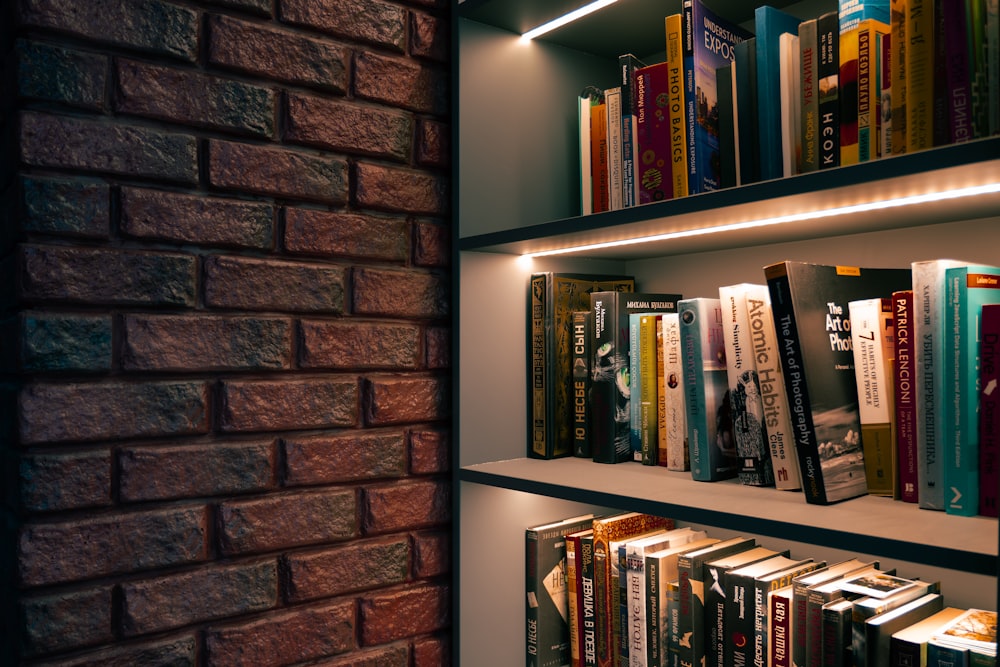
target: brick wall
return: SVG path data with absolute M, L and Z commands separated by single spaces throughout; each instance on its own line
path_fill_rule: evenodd
M 61 665 L 436 665 L 448 663 L 450 623 L 449 348 L 450 343 L 448 0 L 20 0 L 4 4 L 0 31 L 5 59 L 2 178 L 0 416 L 4 479 L 2 663 Z

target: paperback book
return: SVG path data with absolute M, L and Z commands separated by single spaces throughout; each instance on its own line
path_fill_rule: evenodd
M 618 60 L 620 73 L 621 103 L 622 165 L 622 180 L 623 206 L 627 208 L 636 205 L 638 190 L 636 184 L 636 163 L 637 152 L 635 114 L 635 92 L 634 88 L 635 72 L 646 64 L 630 53 L 620 55 Z
M 1000 477 L 1000 305 L 993 304 L 982 307 L 982 335 L 980 353 L 979 434 L 980 442 L 979 463 L 980 485 L 979 514 L 994 517 L 998 516 Z
M 679 313 L 664 313 L 661 319 L 663 330 L 663 366 L 664 386 L 663 390 L 664 412 L 664 427 L 660 434 L 661 446 L 664 450 L 660 459 L 668 470 L 679 471 L 686 471 L 690 470 L 686 424 L 686 414 L 684 390 L 682 385 L 683 367 Z
M 913 325 L 913 290 L 896 291 L 892 296 L 894 343 L 896 359 L 893 369 L 894 392 L 895 436 L 901 501 L 913 503 L 918 502 L 918 471 L 919 464 L 917 435 L 915 376 L 918 371 L 915 362 L 915 343 Z

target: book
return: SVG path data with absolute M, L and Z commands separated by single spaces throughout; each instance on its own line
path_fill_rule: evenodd
M 603 92 L 593 86 L 587 86 L 577 98 L 578 108 L 578 116 L 580 176 L 580 209 L 581 215 L 589 215 L 594 212 L 593 193 L 594 183 L 593 179 L 592 132 L 591 126 L 592 108 L 602 101 Z
M 770 656 L 773 652 L 769 627 L 770 599 L 771 595 L 778 590 L 788 590 L 788 602 L 790 606 L 792 594 L 791 585 L 796 577 L 815 571 L 826 565 L 826 561 L 816 561 L 811 558 L 793 559 L 791 564 L 763 575 L 758 575 L 754 581 L 754 591 L 753 606 L 754 607 L 752 653 L 753 664 L 767 665 Z M 787 634 L 782 640 L 783 644 L 782 651 L 786 653 L 790 648 L 789 637 Z M 790 623 L 790 618 L 786 621 Z
M 980 449 L 979 454 L 979 515 L 998 517 L 998 487 L 1000 487 L 1000 390 L 1000 309 L 1000 305 L 989 304 L 982 307 L 979 382 L 980 386 L 979 399 L 979 421 L 978 425 Z
M 917 371 L 915 360 L 915 341 L 913 327 L 913 289 L 894 292 L 892 297 L 894 344 L 896 359 L 893 369 L 894 408 L 896 425 L 895 434 L 900 493 L 901 501 L 913 503 L 918 502 L 918 459 L 915 378 Z
M 660 440 L 665 441 L 665 466 L 668 470 L 679 471 L 689 471 L 689 461 L 686 422 L 686 411 L 684 389 L 682 385 L 683 369 L 679 313 L 664 313 L 661 318 L 663 329 L 663 357 L 665 428 Z
M 869 633 L 866 628 L 868 622 L 879 615 L 896 609 L 928 594 L 941 592 L 939 582 L 930 582 L 911 580 L 896 576 L 900 587 L 885 595 L 865 595 L 853 601 L 851 613 L 851 646 L 855 667 L 878 667 L 883 662 L 868 662 L 867 657 L 878 657 L 878 643 L 873 647 L 868 646 Z M 889 576 L 881 579 L 891 579 Z
M 637 157 L 636 166 L 638 196 L 637 203 L 643 204 L 670 199 L 673 195 L 671 126 L 669 112 L 669 96 L 670 84 L 668 63 L 662 62 L 636 69 L 634 82 L 635 100 Z
M 819 49 L 817 28 L 818 19 L 814 17 L 801 22 L 798 30 L 800 59 L 800 82 L 799 86 L 800 98 L 800 139 L 801 151 L 800 172 L 805 173 L 818 170 L 819 158 L 818 72 Z
M 592 541 L 592 527 L 566 534 L 566 569 L 568 596 L 570 646 L 571 664 L 576 667 L 582 666 L 583 636 L 582 631 L 583 617 L 582 602 L 583 598 L 582 549 L 581 539 L 588 535 Z
M 890 114 L 892 119 L 890 131 L 891 135 L 890 141 L 892 155 L 905 154 L 907 141 L 906 84 L 906 67 L 908 44 L 908 36 L 906 32 L 908 0 L 890 0 L 890 23 L 892 51 L 890 68 L 891 94 Z
M 769 5 L 762 5 L 755 8 L 754 23 L 754 33 L 756 49 L 758 97 L 758 130 L 760 141 L 761 181 L 782 177 L 782 148 L 780 78 L 780 35 L 785 32 L 797 35 L 801 19 Z
M 735 89 L 734 107 L 736 111 L 735 125 L 737 136 L 735 141 L 738 152 L 738 185 L 752 184 L 761 180 L 760 163 L 760 145 L 758 133 L 758 104 L 756 50 L 756 39 L 752 37 L 737 44 L 734 48 L 733 72 Z
M 969 517 L 978 513 L 979 485 L 978 471 L 979 457 L 978 417 L 980 316 L 983 305 L 989 303 L 1000 303 L 1000 267 L 981 265 L 970 265 L 946 269 L 946 309 L 943 319 L 947 324 L 945 331 L 944 395 L 943 427 L 946 438 L 944 472 L 946 512 Z
M 986 7 L 986 30 L 987 94 L 988 133 L 992 135 L 1000 133 L 1000 67 L 988 64 L 1000 62 L 1000 4 L 995 0 L 988 0 Z
M 997 637 L 997 611 L 974 608 L 969 608 L 934 632 L 930 640 L 930 644 L 949 645 L 966 648 L 971 652 L 986 656 L 995 656 Z
M 608 161 L 609 153 L 608 120 L 608 108 L 602 92 L 599 101 L 591 105 L 590 111 L 591 141 L 590 153 L 591 157 L 592 193 L 592 213 L 598 213 L 610 210 L 610 171 Z
M 897 451 L 894 437 L 893 364 L 895 358 L 892 301 L 890 296 L 848 302 L 849 309 L 863 453 L 868 494 L 890 497 L 898 497 Z
M 822 667 L 853 667 L 852 632 L 851 616 L 853 601 L 851 597 L 843 597 L 824 604 L 821 609 L 822 658 L 821 663 Z
M 640 373 L 638 422 L 640 437 L 639 446 L 643 465 L 656 465 L 658 460 L 659 438 L 659 382 L 662 378 L 662 344 L 657 341 L 657 328 L 660 323 L 661 315 L 656 314 L 640 315 L 639 338 L 640 343 L 638 368 Z
M 904 53 L 906 73 L 905 103 L 906 107 L 906 152 L 913 152 L 933 147 L 934 67 L 934 47 L 935 19 L 933 0 L 907 0 L 906 27 L 907 48 Z
M 683 197 L 689 193 L 688 170 L 688 149 L 686 131 L 686 108 L 683 53 L 684 45 L 684 28 L 682 14 L 676 13 L 665 16 L 666 50 L 666 61 L 668 68 L 669 94 L 669 119 L 671 139 L 671 162 L 672 188 L 674 197 Z
M 839 51 L 839 24 L 837 12 L 827 12 L 817 17 L 817 34 L 819 53 L 817 73 L 819 128 L 819 169 L 826 169 L 840 166 L 840 156 L 839 69 L 840 60 Z
M 630 593 L 629 589 L 630 577 L 628 569 L 627 552 L 629 545 L 634 542 L 670 540 L 667 536 L 668 531 L 662 528 L 658 528 L 633 535 L 629 535 L 620 540 L 609 541 L 610 576 L 608 586 L 611 596 L 608 606 L 610 614 L 608 621 L 611 631 L 611 653 L 614 665 L 628 665 L 630 658 Z M 690 528 L 684 528 L 683 532 L 690 532 Z
M 865 19 L 860 22 L 858 32 L 858 87 L 857 108 L 858 162 L 865 162 L 881 157 L 881 144 L 882 122 L 881 105 L 882 93 L 883 43 L 889 44 L 890 24 L 872 19 Z M 886 47 L 886 57 L 890 53 Z
M 859 23 L 849 30 L 840 29 L 839 42 L 838 99 L 840 124 L 839 129 L 840 151 L 840 164 L 844 166 L 858 163 L 858 127 L 859 83 L 858 79 L 859 59 L 859 36 L 861 32 Z
M 607 164 L 609 185 L 608 186 L 609 210 L 622 210 L 624 198 L 623 189 L 624 185 L 623 174 L 622 93 L 620 85 L 604 90 L 604 98 L 606 107 L 607 137 Z
M 683 0 L 684 37 L 683 55 L 687 125 L 689 194 L 719 189 L 721 176 L 719 169 L 718 119 L 716 70 L 733 61 L 733 46 L 752 36 L 750 32 L 710 10 L 699 0 Z
M 590 410 L 590 377 L 591 339 L 587 332 L 591 329 L 589 310 L 572 310 L 571 333 L 572 350 L 570 379 L 571 385 L 570 395 L 572 402 L 572 425 L 573 441 L 572 452 L 575 457 L 592 458 L 589 432 Z
M 936 631 L 963 613 L 964 609 L 956 607 L 944 607 L 943 609 L 920 621 L 914 623 L 907 627 L 896 631 L 891 635 L 889 663 L 890 667 L 925 667 L 927 663 L 927 643 Z
M 943 430 L 943 401 L 938 400 L 945 392 L 943 367 L 946 361 L 944 346 L 945 272 L 947 268 L 964 265 L 962 261 L 950 259 L 916 261 L 911 264 L 914 305 L 913 337 L 918 343 L 915 352 L 915 366 L 917 370 L 915 377 L 918 456 L 918 504 L 921 509 L 945 510 L 943 473 L 944 451 L 946 434 Z
M 527 528 L 525 534 L 526 640 L 526 664 L 536 666 L 568 663 L 571 655 L 570 646 L 568 585 L 566 554 L 566 535 L 580 530 L 593 523 L 594 514 L 585 514 Z
M 752 288 L 760 292 L 767 289 L 764 285 L 739 284 L 719 286 L 719 295 L 723 317 L 723 332 L 728 385 L 727 392 L 731 412 L 732 432 L 738 459 L 738 477 L 743 484 L 754 486 L 770 486 L 774 484 L 774 477 L 767 432 L 763 399 L 756 364 L 748 311 L 747 298 Z
M 799 467 L 795 448 L 784 380 L 780 362 L 780 356 L 768 290 L 764 284 L 747 292 L 746 299 L 753 355 L 756 365 L 773 474 L 776 488 L 784 490 L 797 490 L 801 488 Z
M 911 287 L 909 269 L 848 267 L 787 261 L 765 267 L 776 328 L 781 345 L 787 396 L 791 411 L 803 488 L 808 503 L 826 504 L 865 494 L 867 489 L 860 435 L 861 429 L 851 341 L 848 303 L 853 300 L 880 296 Z
M 793 622 L 793 585 L 789 584 L 769 592 L 767 598 L 768 612 L 767 619 L 768 649 L 767 664 L 771 667 L 791 667 L 794 629 Z
M 706 657 L 705 608 L 705 579 L 704 564 L 730 554 L 757 547 L 755 539 L 740 536 L 727 539 L 701 549 L 683 553 L 678 560 L 679 626 L 678 632 L 677 659 L 680 665 L 703 665 Z
M 866 19 L 872 18 L 884 22 L 889 22 L 889 0 L 838 0 L 838 15 L 842 33 L 853 29 L 857 24 Z
M 631 53 L 619 55 L 618 62 L 620 74 L 621 104 L 622 166 L 622 181 L 623 207 L 627 208 L 636 205 L 638 192 L 637 185 L 635 160 L 637 156 L 635 114 L 635 93 L 634 88 L 635 72 L 646 64 Z
M 872 563 L 841 577 L 826 580 L 808 587 L 805 594 L 806 600 L 806 612 L 805 616 L 806 630 L 806 641 L 805 660 L 803 664 L 807 667 L 821 667 L 823 663 L 824 648 L 823 611 L 824 605 L 851 595 L 843 590 L 842 586 L 845 581 L 857 577 L 859 573 L 879 571 L 877 565 Z M 856 598 L 861 593 L 852 593 Z M 850 643 L 849 629 L 847 642 Z
M 586 667 L 593 667 L 597 665 L 597 647 L 598 627 L 597 606 L 595 586 L 596 563 L 594 557 L 594 531 L 592 529 L 580 535 L 578 567 L 580 574 L 580 600 L 581 618 L 580 631 L 581 653 L 581 664 Z
M 716 69 L 718 108 L 720 176 L 720 188 L 734 187 L 737 183 L 737 175 L 736 162 L 738 158 L 738 148 L 736 141 L 735 115 L 733 71 L 734 65 L 731 63 Z
M 573 429 L 571 387 L 571 370 L 572 344 L 571 339 L 572 313 L 576 310 L 590 310 L 590 293 L 595 291 L 620 289 L 631 291 L 634 287 L 634 277 L 578 273 L 537 272 L 530 276 L 528 294 L 528 385 L 529 409 L 528 456 L 535 458 L 554 458 L 569 455 L 573 450 Z
M 964 12 L 959 13 L 959 8 L 946 2 L 942 7 L 945 21 L 945 34 L 966 35 L 967 67 L 970 97 L 967 103 L 957 99 L 952 99 L 952 111 L 956 111 L 955 104 L 969 112 L 971 116 L 971 129 L 970 138 L 980 138 L 989 135 L 989 70 L 996 69 L 998 60 L 988 60 L 988 34 L 989 13 L 998 11 L 994 2 L 992 10 L 988 9 L 986 0 L 975 0 L 964 4 Z M 953 50 L 946 49 L 949 59 L 953 53 L 958 56 Z M 992 27 L 994 39 L 997 27 Z M 946 14 L 954 8 L 951 17 Z M 964 73 L 956 72 L 960 77 Z M 951 22 L 952 28 L 946 23 Z
M 729 402 L 726 396 L 727 376 L 720 301 L 716 298 L 697 297 L 693 299 L 681 300 L 679 304 L 681 341 L 684 366 L 683 384 L 686 401 L 686 418 L 690 464 L 692 478 L 698 481 L 715 481 L 736 476 L 737 468 L 736 450 L 733 444 Z
M 780 120 L 782 155 L 782 176 L 788 177 L 800 173 L 801 151 L 801 120 L 800 103 L 801 99 L 800 84 L 801 70 L 799 36 L 785 31 L 779 37 L 780 85 L 780 105 L 781 113 Z
M 892 114 L 892 76 L 893 48 L 891 29 L 890 25 L 890 32 L 884 34 L 878 33 L 876 49 L 877 57 L 877 74 L 878 78 L 876 102 L 877 106 L 873 111 L 873 118 L 878 139 L 876 143 L 878 158 L 892 155 Z
M 944 597 L 939 593 L 928 593 L 894 609 L 876 615 L 866 620 L 864 625 L 866 654 L 862 662 L 869 667 L 879 667 L 890 663 L 890 643 L 892 634 L 932 615 L 944 608 Z

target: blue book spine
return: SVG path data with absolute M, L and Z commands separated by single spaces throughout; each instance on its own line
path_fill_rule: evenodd
M 787 32 L 797 36 L 801 19 L 770 6 L 766 5 L 755 8 L 755 31 L 757 63 L 758 116 L 758 128 L 760 145 L 761 179 L 766 180 L 783 177 L 780 86 L 780 35 Z

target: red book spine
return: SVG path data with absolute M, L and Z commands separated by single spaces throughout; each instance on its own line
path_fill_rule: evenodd
M 894 366 L 894 390 L 896 425 L 896 437 L 900 491 L 901 499 L 906 502 L 918 503 L 918 484 L 917 473 L 919 462 L 916 429 L 917 425 L 916 410 L 916 399 L 914 382 L 917 370 L 915 366 L 915 352 L 913 336 L 913 290 L 897 291 L 892 294 L 894 322 L 896 360 Z
M 1000 405 L 1000 305 L 984 305 L 982 309 L 981 329 L 979 430 L 980 440 L 979 463 L 980 485 L 979 514 L 994 517 L 998 516 L 998 500 L 1000 481 Z
M 670 92 L 668 63 L 657 63 L 637 70 L 635 77 L 635 118 L 637 147 L 636 174 L 639 195 L 638 203 L 643 204 L 673 198 L 670 114 L 669 109 Z

